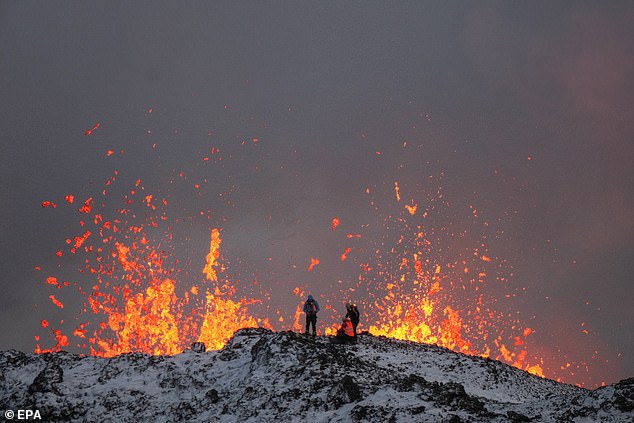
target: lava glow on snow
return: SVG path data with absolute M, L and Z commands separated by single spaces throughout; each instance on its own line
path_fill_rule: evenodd
M 58 260 L 67 260 L 69 256 L 80 260 L 76 280 L 64 280 L 51 269 L 42 269 L 42 289 L 55 307 L 64 308 L 63 297 L 78 296 L 83 300 L 83 310 L 64 309 L 66 320 L 41 319 L 42 334 L 36 336 L 35 352 L 42 353 L 71 348 L 90 355 L 108 357 L 130 352 L 164 355 L 178 354 L 195 341 L 203 342 L 211 349 L 219 349 L 238 328 L 262 326 L 276 330 L 303 331 L 301 304 L 310 290 L 299 282 L 287 288 L 297 299 L 297 308 L 285 311 L 262 304 L 277 294 L 255 280 L 242 280 L 232 275 L 232 258 L 223 256 L 223 239 L 233 236 L 202 212 L 196 218 L 207 220 L 208 250 L 197 252 L 188 264 L 181 262 L 174 256 L 173 230 L 188 219 L 168 215 L 169 194 L 149 193 L 139 178 L 128 185 L 122 198 L 111 198 L 110 189 L 119 182 L 119 172 L 114 171 L 100 191 L 85 198 L 72 194 L 40 202 L 51 213 L 75 213 L 78 225 L 57 251 Z M 423 192 L 407 192 L 406 185 L 393 180 L 385 183 L 392 195 L 379 197 L 370 186 L 364 190 L 370 208 L 378 213 L 380 198 L 389 198 L 391 213 L 381 217 L 382 226 L 359 223 L 354 231 L 335 209 L 330 218 L 323 222 L 323 230 L 333 241 L 332 255 L 337 264 L 357 266 L 357 275 L 354 281 L 325 283 L 318 295 L 321 304 L 320 329 L 327 334 L 333 334 L 340 320 L 342 298 L 357 301 L 362 311 L 361 330 L 368 330 L 371 334 L 439 345 L 462 353 L 495 358 L 537 375 L 566 380 L 565 366 L 554 357 L 541 357 L 532 352 L 530 346 L 534 328 L 500 305 L 517 295 L 505 291 L 505 283 L 512 275 L 512 265 L 488 252 L 486 234 L 473 241 L 473 233 L 486 233 L 489 224 L 479 218 L 475 205 L 467 212 L 470 227 L 441 226 L 435 217 L 454 213 L 442 190 L 442 174 Z M 306 256 L 301 272 L 318 272 L 325 258 Z

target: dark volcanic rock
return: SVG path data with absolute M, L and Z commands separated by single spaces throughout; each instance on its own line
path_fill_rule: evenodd
M 271 348 L 266 338 L 262 338 L 251 348 L 251 361 L 260 365 L 267 365 L 273 356 Z
M 507 411 L 506 416 L 509 420 L 509 422 L 514 423 L 519 423 L 530 422 L 533 420 L 532 419 L 522 414 L 518 413 L 514 411 Z
M 428 387 L 431 385 L 423 377 L 413 374 L 411 374 L 404 378 L 399 379 L 396 383 L 396 389 L 400 391 L 409 391 L 418 390 L 424 387 Z
M 630 421 L 634 408 L 634 378 L 592 391 L 536 377 L 496 361 L 458 354 L 439 347 L 377 337 L 362 333 L 356 345 L 340 345 L 331 343 L 328 337 L 310 337 L 290 332 L 274 332 L 264 329 L 244 329 L 237 332 L 222 350 L 205 352 L 201 345 L 193 344 L 191 349 L 172 357 L 130 353 L 111 358 L 82 357 L 64 352 L 39 355 L 10 351 L 0 352 L 0 410 L 17 409 L 39 409 L 44 421 L 66 422 L 191 421 L 236 421 L 253 423 L 294 421 L 413 422 L 471 422 L 475 423 L 566 422 L 581 420 L 615 423 Z
M 216 389 L 210 389 L 205 395 L 208 400 L 213 404 L 217 403 L 219 401 L 219 397 L 218 392 Z
M 623 412 L 630 413 L 634 412 L 634 378 L 630 378 L 621 381 L 614 385 L 615 392 L 613 398 L 612 402 L 617 409 Z
M 206 352 L 206 347 L 205 343 L 201 342 L 193 342 L 191 346 L 191 350 L 198 353 L 202 353 Z
M 394 422 L 395 418 L 394 413 L 390 410 L 384 407 L 376 406 L 368 406 L 356 405 L 351 412 L 351 418 L 354 423 L 375 423 Z
M 466 393 L 463 385 L 451 382 L 446 384 L 438 383 L 431 383 L 433 395 L 431 399 L 437 404 L 447 406 L 455 410 L 462 410 L 479 415 L 490 415 L 484 404 L 484 402 L 477 398 Z
M 50 364 L 36 376 L 32 384 L 28 388 L 28 392 L 32 394 L 37 392 L 44 393 L 52 392 L 58 394 L 57 384 L 63 382 L 63 370 L 58 364 Z
M 359 386 L 355 382 L 351 376 L 346 375 L 332 388 L 328 395 L 328 402 L 333 404 L 336 409 L 347 403 L 356 402 L 361 399 L 361 391 Z

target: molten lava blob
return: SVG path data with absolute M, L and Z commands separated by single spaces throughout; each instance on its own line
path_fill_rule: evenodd
M 311 258 L 311 261 L 307 269 L 308 272 L 312 271 L 314 267 L 320 263 L 320 260 L 316 258 Z

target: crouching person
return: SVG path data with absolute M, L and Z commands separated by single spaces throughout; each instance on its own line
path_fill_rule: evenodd
M 347 317 L 343 319 L 341 328 L 337 332 L 336 338 L 338 342 L 343 343 L 354 343 L 357 339 L 354 332 L 353 326 L 351 322 L 350 318 Z

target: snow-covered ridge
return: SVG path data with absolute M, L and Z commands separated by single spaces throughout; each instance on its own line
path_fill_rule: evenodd
M 79 356 L 65 352 L 39 355 L 12 351 L 0 352 L 0 417 L 7 410 L 38 410 L 44 421 L 110 422 L 169 421 L 249 422 L 390 422 L 589 422 L 634 422 L 634 378 L 592 391 L 540 378 L 497 361 L 463 355 L 435 346 L 395 340 L 363 334 L 356 345 L 333 345 L 327 337 L 311 337 L 290 332 L 277 333 L 263 329 L 243 329 L 238 331 L 222 350 L 206 352 L 187 351 L 171 357 L 128 354 L 109 359 Z

